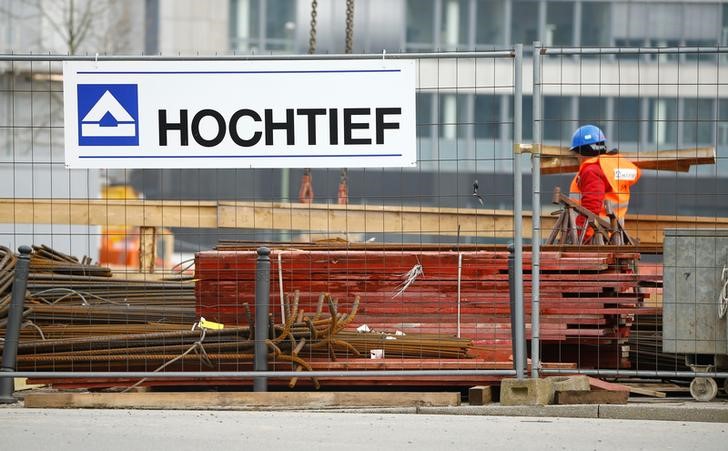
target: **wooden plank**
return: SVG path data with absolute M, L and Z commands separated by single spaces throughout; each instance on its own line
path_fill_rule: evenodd
M 629 388 L 625 385 L 614 383 L 607 382 L 600 379 L 589 376 L 588 375 L 589 379 L 590 387 L 602 390 L 617 391 L 629 392 Z
M 633 388 L 639 388 L 653 390 L 665 393 L 683 393 L 691 391 L 688 386 L 681 386 L 676 384 L 670 383 L 643 383 L 627 382 L 623 382 L 624 385 Z
M 0 224 L 50 224 L 158 227 L 227 228 L 309 231 L 316 239 L 316 234 L 362 234 L 391 233 L 451 236 L 469 236 L 510 238 L 513 234 L 513 213 L 506 210 L 442 208 L 409 206 L 343 205 L 262 202 L 226 202 L 102 199 L 56 199 L 0 198 Z M 728 218 L 656 215 L 628 215 L 626 219 L 626 231 L 645 245 L 661 244 L 664 228 L 728 228 Z M 542 216 L 542 236 L 547 237 L 557 218 L 548 214 Z M 523 225 L 524 237 L 530 238 L 531 228 L 530 212 L 524 212 Z
M 716 152 L 714 147 L 698 147 L 700 148 L 629 152 L 623 152 L 619 154 L 628 159 L 641 169 L 683 172 L 687 172 L 692 165 L 715 164 L 716 160 Z M 574 173 L 578 171 L 579 165 L 578 157 L 567 148 L 552 146 L 542 146 L 541 168 L 543 174 Z
M 555 391 L 555 400 L 556 404 L 624 404 L 628 403 L 629 392 L 623 391 L 610 391 L 604 390 L 586 391 L 569 390 L 565 391 Z
M 649 388 L 643 387 L 628 386 L 630 393 L 638 394 L 651 397 L 664 398 L 666 397 L 666 393 L 664 392 Z
M 145 393 L 39 393 L 25 395 L 25 407 L 32 408 L 111 408 L 156 409 L 190 409 L 224 407 L 304 407 L 311 408 L 334 407 L 362 407 L 366 406 L 389 407 L 434 406 L 456 406 L 460 404 L 460 394 L 441 392 L 420 393 L 408 392 L 239 392 L 202 392 L 162 393 L 149 392 Z

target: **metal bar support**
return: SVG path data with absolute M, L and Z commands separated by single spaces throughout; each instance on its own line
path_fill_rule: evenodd
M 523 295 L 523 248 L 522 225 L 522 182 L 521 155 L 520 150 L 513 154 L 514 200 L 514 282 L 514 307 L 512 328 L 515 334 L 515 349 L 514 360 L 517 379 L 523 379 L 525 368 L 525 333 Z M 514 70 L 514 90 L 513 141 L 514 149 L 520 149 L 520 145 L 522 141 L 522 79 L 523 45 L 517 43 L 515 47 Z
M 255 295 L 255 333 L 254 356 L 254 368 L 256 372 L 264 372 L 268 370 L 267 365 L 268 353 L 266 341 L 269 334 L 269 324 L 268 319 L 269 313 L 270 291 L 270 249 L 261 246 L 257 251 Z M 267 378 L 264 376 L 256 376 L 254 379 L 254 392 L 263 392 L 267 391 Z
M 540 48 L 541 54 L 558 55 L 612 55 L 669 54 L 685 54 L 707 53 L 717 54 L 728 53 L 728 47 L 664 47 L 619 48 L 615 47 L 601 48 L 590 48 L 569 47 L 565 48 Z
M 601 369 L 587 370 L 589 369 L 542 369 L 540 373 L 547 374 L 580 374 L 592 376 L 619 377 L 667 378 L 686 378 L 701 377 L 728 378 L 728 372 L 710 371 L 703 372 L 683 371 L 665 371 L 661 370 L 651 371 L 647 370 Z
M 540 168 L 541 160 L 540 152 L 542 141 L 541 128 L 542 124 L 541 117 L 541 55 L 539 51 L 541 43 L 537 41 L 532 44 L 534 48 L 533 57 L 533 136 L 534 150 L 531 154 L 532 170 L 532 275 L 531 308 L 531 378 L 538 378 L 540 367 L 540 281 L 541 209 L 541 172 Z
M 156 379 L 203 378 L 217 379 L 222 378 L 250 378 L 263 377 L 267 378 L 316 377 L 324 378 L 329 377 L 336 378 L 359 377 L 413 377 L 470 376 L 515 376 L 515 370 L 501 370 L 364 370 L 307 371 L 209 371 L 191 372 L 177 371 L 161 372 L 141 371 L 83 372 L 61 371 L 16 371 L 5 374 L 10 377 L 23 377 L 41 379 L 109 378 Z
M 4 374 L 4 377 L 0 377 L 0 403 L 15 403 L 16 399 L 13 397 L 14 387 L 14 377 L 6 374 L 14 372 L 16 368 L 16 361 L 23 309 L 30 264 L 30 256 L 32 249 L 28 246 L 22 246 L 18 249 L 20 254 L 15 267 L 15 274 L 11 297 L 11 303 L 8 315 L 0 373 Z
M 71 55 L 11 54 L 0 54 L 0 61 L 114 61 L 236 61 L 259 60 L 332 60 L 343 59 L 347 60 L 406 59 L 446 59 L 479 58 L 510 58 L 514 57 L 513 49 L 502 50 L 466 52 L 401 53 L 351 54 L 320 54 L 262 55 L 258 54 L 238 55 L 163 56 L 157 55 Z

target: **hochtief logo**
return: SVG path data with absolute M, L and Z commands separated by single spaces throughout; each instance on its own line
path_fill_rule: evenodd
M 138 107 L 138 90 L 136 84 L 80 84 L 77 86 L 78 92 L 78 112 L 79 146 L 139 146 Z

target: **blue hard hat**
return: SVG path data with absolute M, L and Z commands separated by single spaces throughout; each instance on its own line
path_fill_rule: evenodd
M 593 125 L 585 125 L 578 128 L 573 135 L 570 150 L 577 151 L 584 146 L 590 146 L 599 143 L 606 143 L 606 138 L 601 129 Z

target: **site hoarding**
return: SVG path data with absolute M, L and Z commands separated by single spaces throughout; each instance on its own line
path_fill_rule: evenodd
M 249 168 L 404 167 L 416 165 L 415 62 L 411 60 L 256 60 L 252 61 L 65 61 L 63 66 L 64 86 L 65 162 L 68 168 Z

